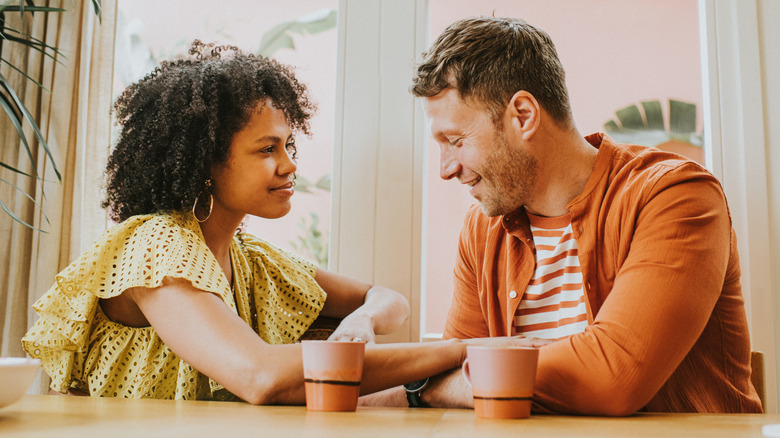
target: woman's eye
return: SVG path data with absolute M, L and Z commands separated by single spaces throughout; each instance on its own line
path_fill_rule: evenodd
M 260 152 L 264 154 L 269 154 L 267 155 L 273 154 L 275 148 L 273 147 L 275 146 L 269 146 L 269 147 L 262 149 Z

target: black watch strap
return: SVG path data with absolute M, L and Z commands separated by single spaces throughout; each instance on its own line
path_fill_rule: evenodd
M 425 378 L 425 379 L 405 384 L 404 387 L 409 407 L 414 408 L 423 408 L 428 406 L 422 399 L 422 394 L 423 390 L 427 387 L 429 382 L 429 378 Z

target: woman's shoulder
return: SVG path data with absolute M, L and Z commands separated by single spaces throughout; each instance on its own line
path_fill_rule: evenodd
M 284 267 L 293 268 L 301 268 L 313 276 L 316 272 L 318 266 L 302 256 L 286 250 L 255 235 L 247 233 L 238 233 L 236 238 L 245 253 L 252 263 L 272 264 Z
M 158 212 L 160 213 L 147 214 L 132 216 L 119 223 L 115 224 L 108 230 L 106 234 L 111 235 L 157 235 L 162 236 L 172 233 L 194 238 L 198 237 L 200 233 L 198 228 L 193 225 L 193 219 L 186 214 L 178 212 Z
M 87 290 L 101 298 L 115 296 L 130 287 L 157 287 L 165 276 L 185 278 L 205 278 L 202 273 L 215 271 L 217 265 L 207 248 L 197 225 L 193 226 L 185 214 L 174 213 L 160 213 L 156 214 L 133 216 L 113 226 L 86 251 L 57 276 L 58 285 L 66 283 L 77 285 L 74 290 Z M 210 291 L 223 289 L 218 285 L 208 285 L 203 287 Z M 219 283 L 219 276 L 209 275 L 213 283 Z

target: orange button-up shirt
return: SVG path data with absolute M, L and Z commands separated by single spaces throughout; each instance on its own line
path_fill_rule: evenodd
M 605 415 L 626 415 L 639 410 L 677 412 L 761 412 L 760 400 L 750 381 L 750 341 L 742 294 L 736 242 L 725 196 L 717 179 L 696 163 L 656 149 L 616 144 L 606 135 L 594 134 L 585 138 L 599 150 L 595 166 L 583 192 L 568 204 L 582 269 L 589 324 L 585 331 L 541 348 L 533 403 L 536 411 Z M 534 272 L 535 260 L 532 236 L 524 209 L 502 217 L 487 217 L 474 205 L 468 213 L 460 238 L 453 300 L 443 337 L 465 338 L 509 335 L 515 311 Z

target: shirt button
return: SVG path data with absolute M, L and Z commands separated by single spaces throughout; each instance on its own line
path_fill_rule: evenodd
M 513 299 L 517 297 L 517 292 L 513 290 L 509 293 L 509 297 Z

